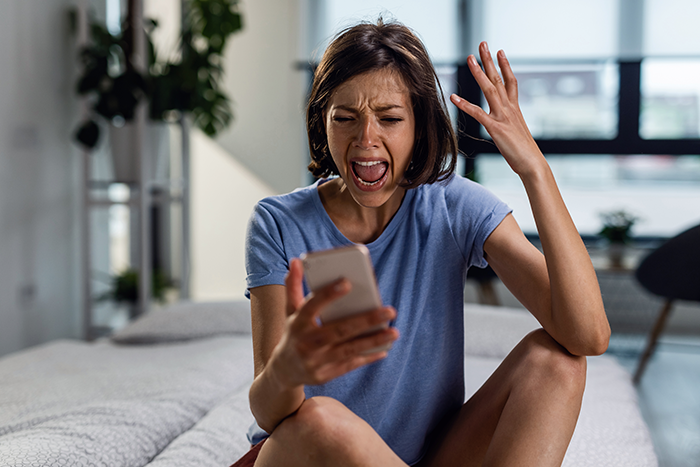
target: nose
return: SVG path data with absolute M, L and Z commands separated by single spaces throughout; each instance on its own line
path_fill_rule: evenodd
M 355 140 L 355 146 L 364 150 L 368 150 L 378 146 L 378 130 L 376 124 L 372 118 L 365 117 L 365 118 L 360 119 L 358 133 Z

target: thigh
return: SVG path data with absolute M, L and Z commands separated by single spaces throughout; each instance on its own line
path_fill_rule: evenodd
M 297 412 L 281 423 L 272 433 L 260 451 L 254 467 L 306 466 L 379 466 L 383 467 L 406 466 L 376 432 L 372 427 L 335 399 L 323 397 L 315 397 L 305 401 Z
M 453 415 L 432 438 L 429 452 L 419 466 L 429 466 L 514 465 L 508 462 L 490 462 L 495 459 L 516 458 L 519 465 L 530 465 L 524 459 L 528 456 L 536 456 L 531 465 L 557 465 L 556 457 L 563 457 L 577 420 L 585 381 L 585 358 L 572 356 L 542 329 L 530 334 L 519 343 L 484 384 L 462 407 L 458 413 Z

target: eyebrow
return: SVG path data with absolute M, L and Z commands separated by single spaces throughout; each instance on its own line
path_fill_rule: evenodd
M 404 109 L 404 107 L 400 105 L 396 104 L 387 104 L 385 105 L 380 105 L 372 108 L 374 111 L 381 112 L 390 110 L 395 109 Z M 357 109 L 351 106 L 347 105 L 336 105 L 335 108 L 338 109 L 353 112 L 357 111 Z

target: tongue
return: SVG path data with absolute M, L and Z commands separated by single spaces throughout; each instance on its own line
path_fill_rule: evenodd
M 384 175 L 387 169 L 387 163 L 381 163 L 369 166 L 366 166 L 355 163 L 353 164 L 355 173 L 359 178 L 366 182 L 371 183 L 381 179 Z

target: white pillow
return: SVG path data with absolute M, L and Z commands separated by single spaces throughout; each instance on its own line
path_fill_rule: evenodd
M 158 309 L 153 310 L 140 317 L 112 336 L 112 341 L 121 344 L 148 344 L 174 342 L 205 338 L 225 334 L 251 334 L 251 327 L 250 304 L 246 298 L 238 301 L 216 302 L 180 302 Z

